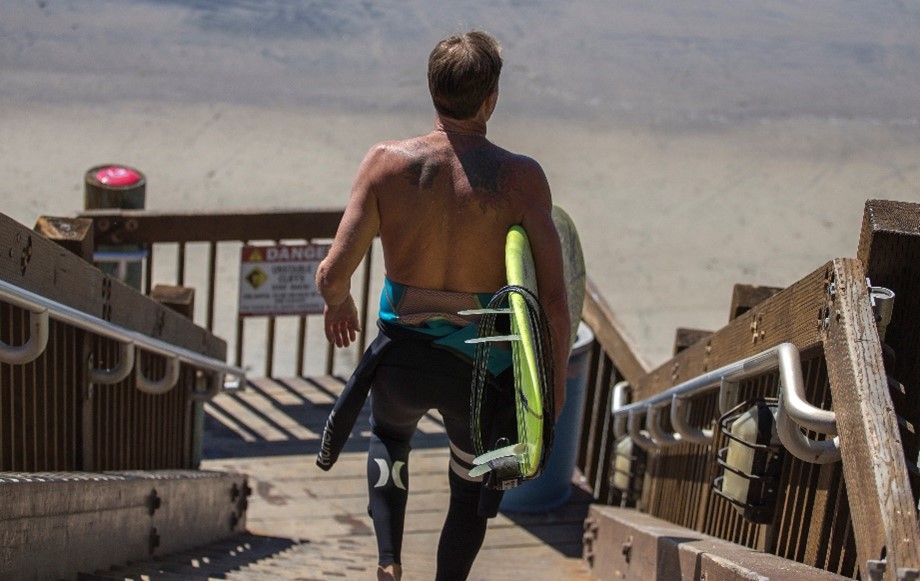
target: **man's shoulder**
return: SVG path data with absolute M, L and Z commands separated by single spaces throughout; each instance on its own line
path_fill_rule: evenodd
M 431 146 L 423 136 L 418 136 L 401 139 L 394 139 L 381 141 L 373 145 L 369 150 L 368 155 L 378 159 L 399 158 L 403 159 L 416 157 L 432 150 Z

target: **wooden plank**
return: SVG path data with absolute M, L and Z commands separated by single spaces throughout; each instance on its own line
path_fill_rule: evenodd
M 0 213 L 0 279 L 60 303 L 121 326 L 220 359 L 225 357 L 226 343 L 187 319 L 106 275 L 76 255 L 8 217 Z
M 295 453 L 287 455 L 282 442 L 265 443 L 264 456 L 248 456 L 249 450 L 243 447 L 220 449 L 230 453 L 230 457 L 205 460 L 202 468 L 248 474 L 253 493 L 250 498 L 247 525 L 249 531 L 270 536 L 307 540 L 311 546 L 331 549 L 322 557 L 328 559 L 330 555 L 356 566 L 376 562 L 376 546 L 371 521 L 367 514 L 367 450 L 344 453 L 330 472 L 321 471 L 314 464 L 315 454 Z M 484 545 L 469 579 L 492 579 L 528 575 L 536 579 L 591 579 L 581 559 L 581 543 L 584 517 L 591 497 L 583 491 L 576 489 L 571 500 L 562 508 L 547 513 L 529 514 L 501 514 L 490 522 Z M 410 489 L 403 549 L 405 579 L 434 579 L 440 531 L 449 501 L 448 466 L 449 453 L 445 442 L 437 447 L 415 447 L 409 457 Z M 342 381 L 331 377 L 258 381 L 262 393 L 248 392 L 239 397 L 268 399 L 265 394 L 296 392 L 303 401 L 319 393 L 337 394 L 342 388 Z M 289 410 L 268 406 L 262 411 L 275 423 L 281 423 Z M 214 441 L 206 437 L 206 454 L 213 449 Z M 434 435 L 418 433 L 416 439 L 432 439 Z M 225 394 L 217 397 L 217 404 L 231 396 Z M 322 570 L 331 570 L 325 562 Z M 356 568 L 349 574 L 358 575 Z
M 896 417 L 893 413 L 880 345 L 869 300 L 864 269 L 860 261 L 838 259 L 827 274 L 832 285 L 828 300 L 828 323 L 824 344 L 843 461 L 843 468 L 853 521 L 861 575 L 869 579 L 867 561 L 887 559 L 887 571 L 903 568 L 920 569 L 920 549 L 914 500 L 910 489 Z
M 589 277 L 586 281 L 586 291 L 585 302 L 582 315 L 583 319 L 591 328 L 595 335 L 595 340 L 603 346 L 604 350 L 613 361 L 616 368 L 623 377 L 632 384 L 636 382 L 647 373 L 651 366 L 638 350 L 633 342 L 627 335 L 623 326 L 608 305 Z
M 821 342 L 819 312 L 824 306 L 825 275 L 830 262 L 796 283 L 754 307 L 705 340 L 694 344 L 646 375 L 631 381 L 633 388 L 633 402 L 648 398 L 684 381 L 766 350 L 783 342 L 791 342 L 803 351 Z
M 709 337 L 712 333 L 712 331 L 707 330 L 683 328 L 677 328 L 675 335 L 675 340 L 672 352 L 675 355 L 690 346 L 700 341 Z
M 586 541 L 593 551 L 592 573 L 599 581 L 643 581 L 651 579 L 691 579 L 722 580 L 757 579 L 841 580 L 837 575 L 772 555 L 751 550 L 732 543 L 690 530 L 637 511 L 608 506 L 591 505 L 588 517 L 592 532 Z
M 205 216 L 198 212 L 176 213 L 155 212 L 140 210 L 93 210 L 82 212 L 78 216 L 93 219 L 97 244 L 151 244 L 161 242 L 250 241 L 293 239 L 333 238 L 343 213 L 342 209 L 301 209 L 286 210 L 209 211 Z
M 873 285 L 885 287 L 895 292 L 893 316 L 884 335 L 886 372 L 899 383 L 899 391 L 892 394 L 896 413 L 905 420 L 905 425 L 920 426 L 920 400 L 907 394 L 916 394 L 920 386 L 920 359 L 914 356 L 920 349 L 920 336 L 916 331 L 920 318 L 920 204 L 869 199 L 866 203 L 857 258 L 862 261 L 867 275 Z M 920 449 L 920 436 L 916 430 L 902 430 L 905 457 L 912 462 L 916 462 Z M 920 497 L 920 473 L 912 473 L 910 477 L 915 501 Z
M 783 289 L 779 287 L 762 286 L 745 284 L 736 284 L 733 288 L 730 310 L 729 320 L 733 320 Z

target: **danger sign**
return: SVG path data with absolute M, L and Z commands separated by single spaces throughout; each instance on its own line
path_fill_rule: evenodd
M 314 277 L 318 265 L 328 252 L 329 245 L 309 245 L 243 246 L 241 254 L 239 316 L 264 316 L 317 314 L 323 312 L 324 303 L 315 286 Z

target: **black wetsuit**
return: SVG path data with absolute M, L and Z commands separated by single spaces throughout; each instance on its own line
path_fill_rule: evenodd
M 471 363 L 451 350 L 434 344 L 436 338 L 378 320 L 380 334 L 368 349 L 331 414 L 317 463 L 327 471 L 337 458 L 372 383 L 371 406 L 371 433 L 367 466 L 369 494 L 369 513 L 373 520 L 378 546 L 379 564 L 401 563 L 401 551 L 409 484 L 408 463 L 412 437 L 419 421 L 429 410 L 436 409 L 441 414 L 450 443 L 450 504 L 442 531 L 438 552 L 437 579 L 465 579 L 482 544 L 488 519 L 496 515 L 502 496 L 502 492 L 485 488 L 480 479 L 467 476 L 474 456 L 470 433 Z M 482 420 L 484 440 L 494 442 L 501 437 L 512 439 L 516 436 L 511 369 L 507 369 L 496 377 L 490 376 L 491 388 L 486 390 Z

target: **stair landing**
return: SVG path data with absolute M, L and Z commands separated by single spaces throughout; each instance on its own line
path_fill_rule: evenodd
M 371 521 L 367 514 L 366 476 L 367 412 L 361 415 L 346 450 L 329 473 L 321 470 L 313 464 L 328 411 L 345 383 L 339 377 L 256 379 L 243 394 L 221 395 L 207 405 L 204 469 L 246 473 L 252 490 L 247 515 L 248 542 L 273 538 L 286 545 L 276 555 L 254 559 L 251 566 L 268 567 L 279 578 L 320 579 L 373 579 L 376 566 L 376 546 Z M 534 580 L 593 579 L 581 558 L 583 525 L 591 497 L 575 487 L 571 501 L 559 509 L 539 514 L 503 513 L 491 520 L 484 544 L 469 579 L 529 578 Z M 423 419 L 415 438 L 409 467 L 411 484 L 403 552 L 404 580 L 435 578 L 435 556 L 441 525 L 448 505 L 447 438 L 437 413 Z

